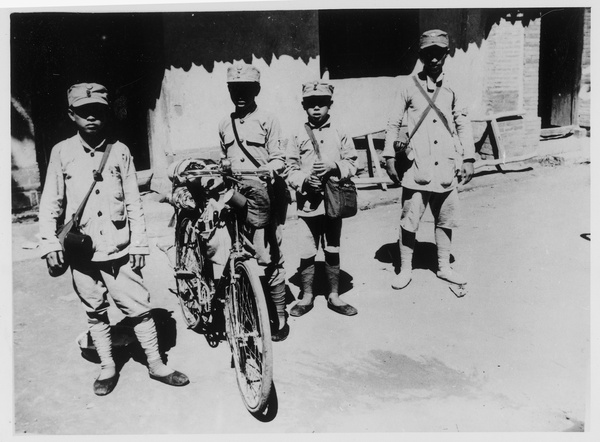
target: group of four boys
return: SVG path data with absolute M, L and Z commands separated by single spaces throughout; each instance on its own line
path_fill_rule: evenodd
M 134 319 L 134 332 L 146 354 L 150 378 L 175 386 L 189 384 L 187 376 L 166 366 L 159 353 L 156 328 L 152 318 L 149 292 L 144 285 L 141 273 L 149 250 L 141 201 L 131 154 L 124 144 L 107 138 L 106 125 L 109 112 L 108 92 L 104 86 L 94 83 L 78 83 L 68 90 L 68 114 L 79 133 L 53 147 L 41 202 L 39 218 L 44 258 L 51 270 L 62 265 L 64 260 L 62 247 L 56 235 L 57 220 L 63 215 L 68 219 L 75 213 L 110 143 L 111 147 L 102 176 L 89 198 L 81 219 L 81 230 L 92 237 L 95 251 L 91 262 L 70 262 L 74 287 L 86 311 L 90 335 L 101 361 L 101 371 L 92 388 L 97 395 L 108 395 L 116 386 L 119 375 L 113 358 L 107 294 L 125 315 Z M 341 220 L 326 217 L 323 196 L 323 180 L 354 177 L 358 168 L 357 154 L 351 138 L 331 121 L 329 111 L 333 101 L 333 86 L 320 80 L 302 85 L 302 104 L 308 120 L 286 143 L 276 117 L 256 106 L 256 98 L 260 91 L 260 72 L 252 65 L 236 64 L 227 70 L 227 84 L 235 111 L 218 125 L 223 158 L 230 159 L 233 168 L 247 169 L 254 163 L 284 177 L 295 192 L 301 231 L 299 272 L 301 279 L 302 298 L 290 309 L 290 315 L 298 317 L 308 313 L 314 306 L 315 257 L 322 244 L 328 285 L 327 307 L 346 316 L 357 315 L 357 310 L 339 298 Z M 474 148 L 466 113 L 453 90 L 444 81 L 442 67 L 448 52 L 448 36 L 441 30 L 424 32 L 420 40 L 420 58 L 424 67 L 411 84 L 401 90 L 390 118 L 383 155 L 387 162 L 388 173 L 393 181 L 400 182 L 394 161 L 403 122 L 410 128 L 425 114 L 410 144 L 412 165 L 402 179 L 403 201 L 400 234 L 401 270 L 391 285 L 396 289 L 404 288 L 410 282 L 415 233 L 426 206 L 430 205 L 435 216 L 440 278 L 459 283 L 465 282 L 449 265 L 450 242 L 457 203 L 457 176 L 468 182 L 473 174 Z M 272 340 L 283 341 L 289 334 L 286 309 L 284 259 L 281 250 L 281 226 L 272 221 L 266 228 L 253 230 L 252 237 L 259 263 L 263 264 L 270 295 L 277 312 Z M 440 121 L 445 115 L 452 121 L 446 130 Z M 419 86 L 427 91 L 420 95 Z M 431 104 L 427 94 L 436 102 Z

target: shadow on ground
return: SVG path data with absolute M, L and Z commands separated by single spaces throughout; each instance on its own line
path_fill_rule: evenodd
M 132 319 L 126 317 L 117 324 L 111 326 L 111 333 L 113 344 L 113 356 L 117 366 L 117 370 L 121 370 L 125 364 L 132 360 L 141 364 L 147 367 L 147 362 L 145 354 L 136 337 L 133 329 L 134 323 Z M 175 347 L 177 340 L 177 334 L 176 321 L 172 316 L 172 312 L 162 309 L 152 309 L 151 313 L 156 325 L 159 347 L 159 351 L 164 362 L 168 362 L 168 351 Z M 100 362 L 98 355 L 88 332 L 78 339 L 82 357 L 90 362 L 99 364 Z
M 315 296 L 326 295 L 330 292 L 326 281 L 325 264 L 323 261 L 315 261 L 315 270 L 314 285 L 313 289 Z M 352 275 L 349 274 L 342 269 L 340 270 L 339 289 L 339 294 L 341 295 L 349 291 L 354 287 Z M 289 278 L 289 282 L 297 287 L 302 291 L 302 287 L 301 276 L 297 269 L 295 274 Z M 299 294 L 299 300 L 302 296 L 302 293 Z
M 429 270 L 435 273 L 438 269 L 437 252 L 437 246 L 433 243 L 416 241 L 413 257 L 413 269 L 422 269 Z M 398 244 L 398 242 L 384 244 L 376 252 L 374 258 L 378 261 L 383 263 L 392 264 L 396 273 L 400 273 L 400 254 Z M 455 259 L 453 255 L 450 255 L 450 263 L 454 263 Z

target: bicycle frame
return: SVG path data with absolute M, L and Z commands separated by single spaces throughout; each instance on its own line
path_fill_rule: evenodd
M 223 272 L 214 289 L 210 310 L 215 315 L 224 314 L 225 332 L 232 354 L 232 365 L 235 369 L 238 386 L 246 408 L 253 414 L 260 413 L 267 408 L 272 389 L 272 356 L 269 315 L 258 273 L 258 266 L 254 258 L 255 250 L 244 231 L 244 223 L 235 207 L 224 207 L 217 218 L 212 220 L 216 224 L 224 224 L 228 229 L 231 239 L 231 246 Z M 237 190 L 242 178 L 253 177 L 265 179 L 271 175 L 268 170 L 239 170 L 233 171 L 225 165 L 218 170 L 212 169 L 191 170 L 181 173 L 182 178 L 190 180 L 206 177 L 222 177 L 225 187 Z M 223 337 L 217 332 L 211 331 L 206 336 L 210 346 L 215 347 Z M 193 227 L 195 236 L 199 237 L 201 231 L 196 227 L 200 224 L 197 220 Z M 202 283 L 204 277 L 192 276 Z M 200 249 L 197 253 L 206 256 Z M 192 290 L 191 296 L 198 294 Z M 198 242 L 194 247 L 201 247 Z M 214 302 L 220 303 L 218 308 Z

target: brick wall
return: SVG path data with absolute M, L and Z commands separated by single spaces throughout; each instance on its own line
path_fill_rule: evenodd
M 590 103 L 591 81 L 590 59 L 591 57 L 591 8 L 586 8 L 584 12 L 583 35 L 582 68 L 581 88 L 580 89 L 578 105 L 578 122 L 579 126 L 589 128 L 590 126 Z
M 539 142 L 540 120 L 538 116 L 538 84 L 540 29 L 540 19 L 530 20 L 525 23 L 520 20 L 503 19 L 493 25 L 487 39 L 485 75 L 483 90 L 483 107 L 486 115 L 516 111 L 525 111 L 521 118 L 510 118 L 499 121 L 500 134 L 507 157 L 519 156 L 536 150 Z M 477 137 L 483 132 L 485 125 L 478 123 L 474 129 Z M 488 141 L 482 146 L 482 153 L 491 153 L 491 147 Z

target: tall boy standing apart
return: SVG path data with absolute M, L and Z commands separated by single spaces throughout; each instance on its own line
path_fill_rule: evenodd
M 456 284 L 463 284 L 467 281 L 450 267 L 450 252 L 452 232 L 457 225 L 456 221 L 458 206 L 458 174 L 462 175 L 463 183 L 468 183 L 473 176 L 475 151 L 472 132 L 466 106 L 452 87 L 444 78 L 443 68 L 448 52 L 449 41 L 446 31 L 432 30 L 421 34 L 419 56 L 424 68 L 415 78 L 409 79 L 398 95 L 390 117 L 386 133 L 383 155 L 386 159 L 386 169 L 393 182 L 400 182 L 396 168 L 395 149 L 400 143 L 400 131 L 404 121 L 410 134 L 424 113 L 430 108 L 412 138 L 405 154 L 413 162 L 402 178 L 402 208 L 399 243 L 401 259 L 401 270 L 392 283 L 393 289 L 401 289 L 407 286 L 412 278 L 412 261 L 416 232 L 427 205 L 430 205 L 435 221 L 435 238 L 438 256 L 438 277 Z
M 308 117 L 308 126 L 313 133 L 317 146 L 313 145 L 308 131 L 305 126 L 292 138 L 287 155 L 290 169 L 288 180 L 291 187 L 296 190 L 298 211 L 298 215 L 303 221 L 300 225 L 302 229 L 300 249 L 301 259 L 299 268 L 302 284 L 303 297 L 290 311 L 291 316 L 301 316 L 313 309 L 314 301 L 313 285 L 315 274 L 315 259 L 320 243 L 323 244 L 326 274 L 329 290 L 327 304 L 330 309 L 343 315 L 351 316 L 357 314 L 357 310 L 339 298 L 340 246 L 342 218 L 331 219 L 325 214 L 323 191 L 323 180 L 348 178 L 355 175 L 358 167 L 357 153 L 351 139 L 330 122 L 329 110 L 333 102 L 332 97 L 334 89 L 330 84 L 319 82 L 311 82 L 303 85 L 302 93 L 303 105 Z
M 64 260 L 62 247 L 56 235 L 57 221 L 63 212 L 67 220 L 73 216 L 93 181 L 108 145 L 112 144 L 102 176 L 86 204 L 81 217 L 80 230 L 92 238 L 94 251 L 91 261 L 75 261 L 70 263 L 74 288 L 85 308 L 90 334 L 100 359 L 101 371 L 93 386 L 96 395 L 107 395 L 114 389 L 119 377 L 113 357 L 108 311 L 110 295 L 118 308 L 135 322 L 134 331 L 147 357 L 150 378 L 175 386 L 185 385 L 190 382 L 185 375 L 169 368 L 164 364 L 159 353 L 156 327 L 150 313 L 150 297 L 142 278 L 141 270 L 145 265 L 145 255 L 149 254 L 143 210 L 137 184 L 136 174 L 129 149 L 121 142 L 107 139 L 107 124 L 109 112 L 108 92 L 104 86 L 94 83 L 74 84 L 68 91 L 68 114 L 79 132 L 56 145 L 52 150 L 39 212 L 40 231 L 44 256 L 51 271 L 60 267 Z
M 285 166 L 285 140 L 282 138 L 280 124 L 275 116 L 258 108 L 256 98 L 260 91 L 260 72 L 255 66 L 241 63 L 237 63 L 227 69 L 227 83 L 230 97 L 235 107 L 234 112 L 219 123 L 219 132 L 222 156 L 230 160 L 233 169 L 267 168 L 274 173 L 281 173 Z M 250 236 L 256 251 L 258 263 L 265 268 L 265 276 L 270 293 L 277 312 L 277 324 L 271 339 L 278 342 L 286 339 L 289 333 L 285 308 L 285 281 L 284 259 L 281 249 L 282 236 L 280 227 L 274 217 L 265 228 L 253 229 Z

